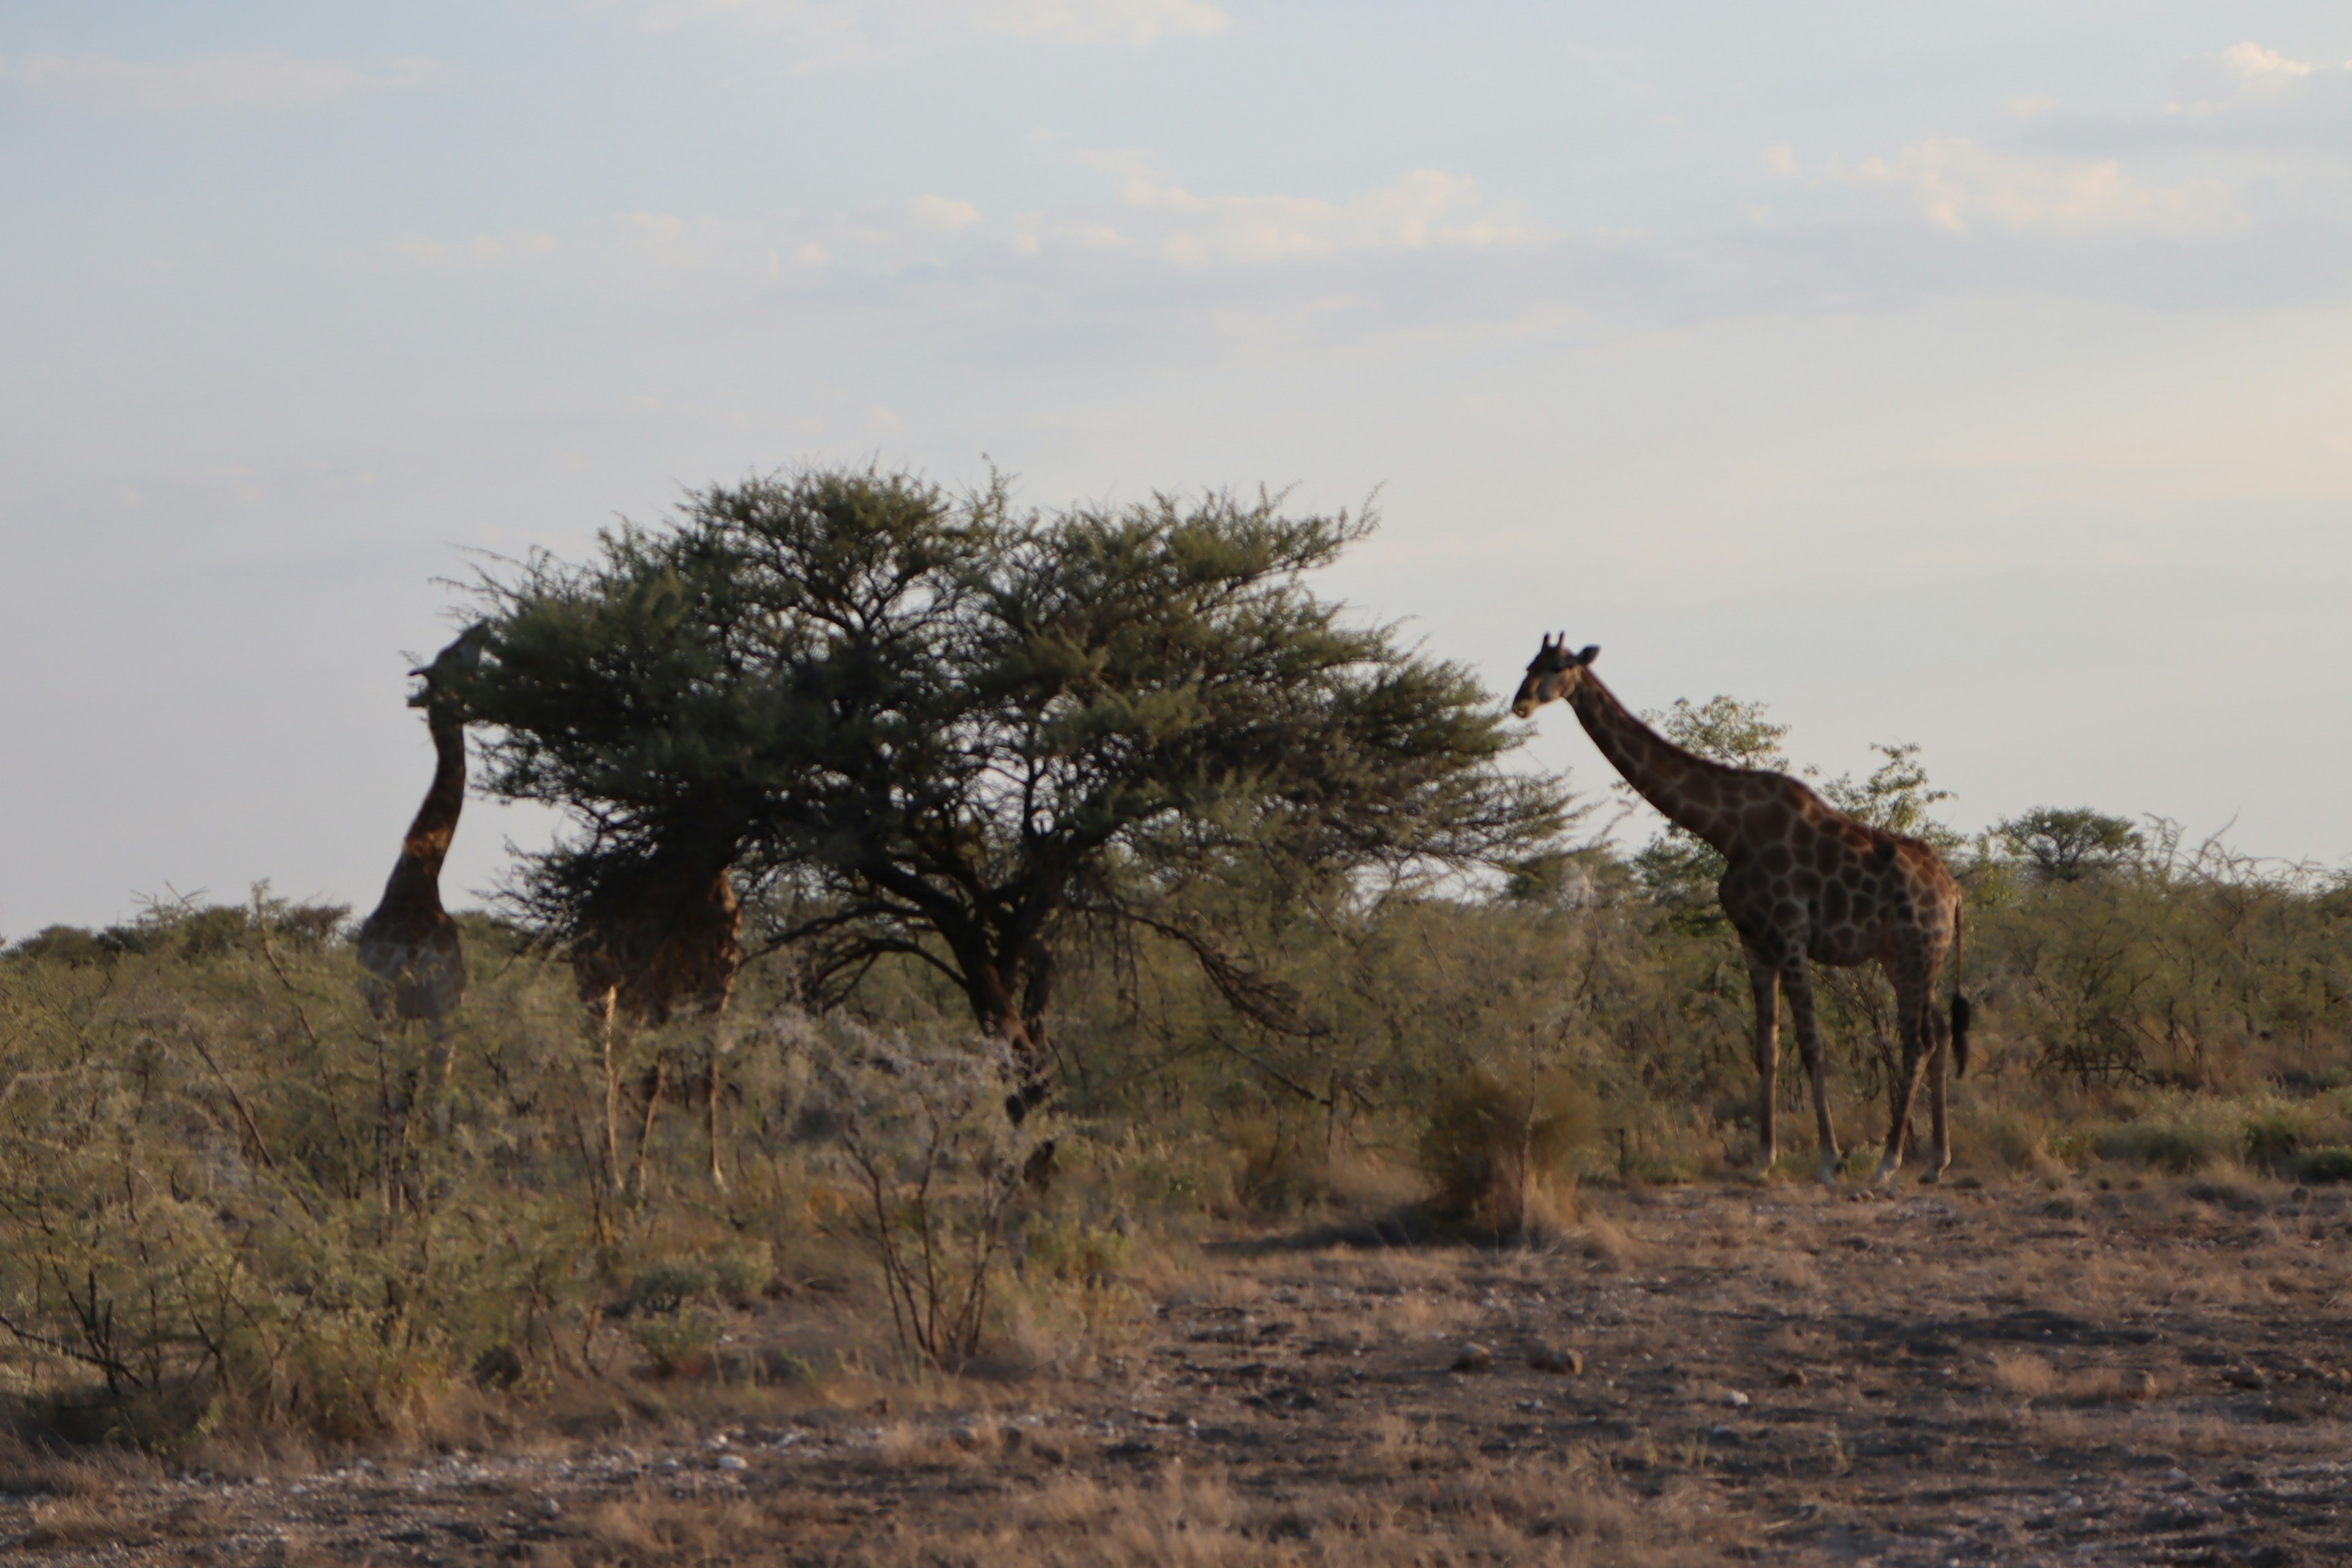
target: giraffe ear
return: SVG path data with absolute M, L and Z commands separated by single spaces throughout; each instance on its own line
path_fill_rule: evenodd
M 1580 666 L 1589 666 L 1601 649 L 1596 645 L 1584 647 L 1570 662 Z

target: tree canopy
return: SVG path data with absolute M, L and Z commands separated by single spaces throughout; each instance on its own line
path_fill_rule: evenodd
M 2143 844 L 2143 837 L 2127 819 L 2101 813 L 2088 807 L 2063 808 L 2038 807 L 1995 825 L 1994 833 L 2002 845 L 2031 866 L 2035 875 L 2044 880 L 2068 882 L 2097 877 L 2125 863 Z
M 693 492 L 671 521 L 612 530 L 586 563 L 537 556 L 481 583 L 493 650 L 470 696 L 472 720 L 487 727 L 488 789 L 565 808 L 577 829 L 526 868 L 525 900 L 554 930 L 572 932 L 598 901 L 664 865 L 732 868 L 784 912 L 772 938 L 797 945 L 814 996 L 839 997 L 881 956 L 908 954 L 951 978 L 981 1023 L 1041 1065 L 1056 941 L 1077 918 L 1154 923 L 1234 979 L 1213 936 L 1169 913 L 1168 896 L 1188 880 L 1248 861 L 1297 873 L 1502 864 L 1528 855 L 1558 830 L 1567 800 L 1555 780 L 1508 773 L 1497 764 L 1518 739 L 1470 672 L 1402 647 L 1393 627 L 1359 623 L 1305 581 L 1371 529 L 1369 518 L 1284 515 L 1276 499 L 1160 497 L 1124 508 L 1017 512 L 1002 481 L 961 497 L 906 475 L 813 470 Z

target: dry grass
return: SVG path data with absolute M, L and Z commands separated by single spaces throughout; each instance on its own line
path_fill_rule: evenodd
M 598 1508 L 588 1520 L 587 1539 L 568 1553 L 576 1568 L 688 1568 L 744 1561 L 747 1547 L 773 1535 L 777 1521 L 772 1511 L 742 1500 L 680 1500 L 646 1489 Z
M 1606 1269 L 1622 1271 L 1639 1264 L 1647 1250 L 1622 1228 L 1603 1214 L 1592 1214 L 1580 1221 L 1568 1237 L 1574 1248 L 1589 1260 Z
M 1107 1353 L 963 1378 L 858 1366 L 790 1390 L 607 1380 L 604 1416 L 557 1442 L 509 1401 L 509 1438 L 477 1427 L 489 1451 L 545 1450 L 537 1481 L 404 1505 L 446 1562 L 475 1561 L 435 1533 L 462 1506 L 488 1531 L 479 1552 L 562 1568 L 677 1568 L 718 1562 L 1008 1568 L 1013 1564 L 1268 1564 L 1816 1563 L 1922 1533 L 1917 1560 L 2021 1560 L 2060 1475 L 2117 1561 L 2169 1561 L 2189 1549 L 2136 1521 L 2173 1517 L 2171 1465 L 2216 1496 L 2281 1467 L 2340 1458 L 2352 1394 L 2337 1324 L 2315 1301 L 2341 1285 L 2351 1207 L 2256 1184 L 2260 1210 L 2197 1194 L 2210 1173 L 2108 1192 L 2080 1183 L 2054 1198 L 2029 1182 L 1967 1194 L 1827 1192 L 1738 1187 L 1619 1195 L 1588 1190 L 1580 1227 L 1622 1246 L 1620 1263 L 1576 1246 L 1211 1250 Z M 160 1563 L 185 1560 L 178 1542 L 261 1539 L 268 1482 L 223 1500 L 171 1489 L 152 1462 L 61 1462 L 26 1449 L 14 1458 L 21 1498 L 0 1529 L 60 1563 L 99 1542 L 100 1521 Z M 560 1520 L 530 1537 L 501 1522 L 568 1486 Z M 1580 1350 L 1583 1376 L 1541 1373 L 1521 1352 L 1537 1342 Z M 538 1405 L 545 1425 L 588 1419 L 586 1384 Z M 1971 1554 L 1959 1535 L 1995 1517 L 2021 1533 Z M 291 1518 L 292 1539 L 351 1542 L 351 1525 Z M 568 1473 L 621 1447 L 621 1474 L 593 1485 Z M 1449 1370 L 1464 1339 L 1496 1352 L 1483 1375 Z M 2306 1561 L 2336 1561 L 2324 1521 L 2296 1538 Z M 2229 1536 L 2222 1555 L 2245 1559 L 2271 1538 Z M 872 1302 L 828 1296 L 821 1310 L 855 1318 Z M 1956 1474 L 1970 1477 L 1966 1502 L 1941 1495 Z M 244 1462 L 264 1476 L 285 1462 L 264 1453 Z

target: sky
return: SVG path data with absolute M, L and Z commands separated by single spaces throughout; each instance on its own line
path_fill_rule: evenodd
M 539 548 L 577 558 L 615 518 L 656 522 L 687 489 L 797 465 L 883 463 L 959 487 L 1001 467 L 1038 507 L 1266 484 L 1301 510 L 1374 505 L 1382 529 L 1319 585 L 1507 694 L 1543 632 L 1603 647 L 1597 669 L 1636 709 L 1725 693 L 1768 704 L 1800 762 L 1865 773 L 1874 742 L 1911 742 L 1963 830 L 2046 804 L 2164 816 L 2256 854 L 2342 865 L 2350 858 L 2352 520 L 2352 11 L 2311 2 L 1425 4 L 1181 0 L 415 0 L 394 6 L 13 1 L 0 16 L 0 937 L 125 918 L 149 898 L 278 895 L 372 906 L 433 765 L 405 672 L 452 636 L 469 575 Z M 444 880 L 452 905 L 476 902 L 551 819 L 475 800 Z M 1548 709 L 1520 757 L 1597 794 L 1612 775 L 1569 714 Z

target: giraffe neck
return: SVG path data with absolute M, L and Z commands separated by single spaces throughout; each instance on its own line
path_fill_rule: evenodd
M 1588 668 L 1568 700 L 1595 745 L 1638 793 L 1668 818 L 1720 850 L 1727 848 L 1738 808 L 1735 792 L 1726 786 L 1734 771 L 1695 755 L 1662 737 L 1626 709 Z
M 451 843 L 463 804 L 466 781 L 466 759 L 462 721 L 436 715 L 428 721 L 436 752 L 436 766 L 432 784 L 403 844 L 403 868 L 436 879 Z

